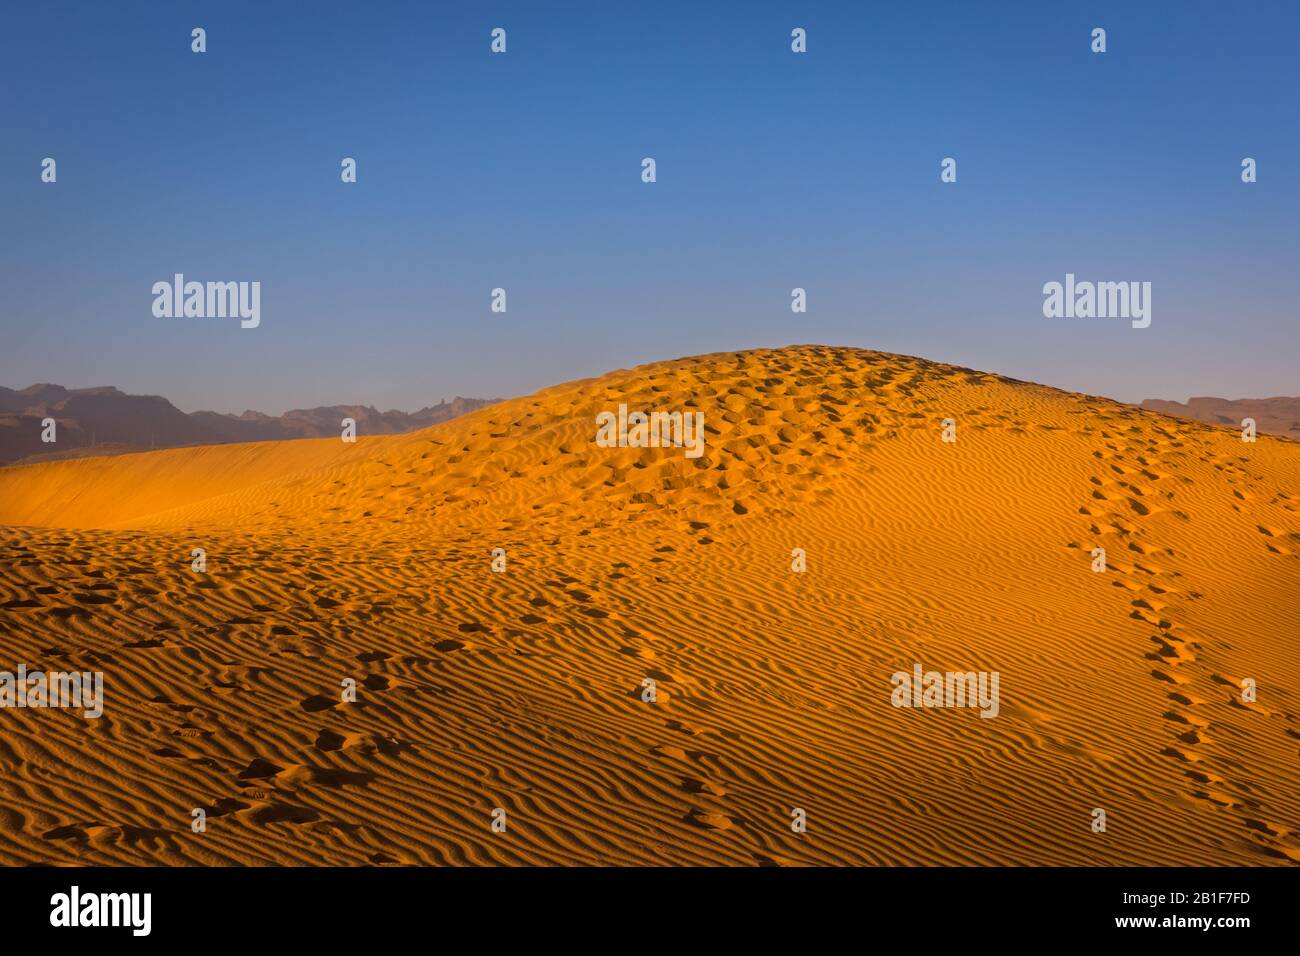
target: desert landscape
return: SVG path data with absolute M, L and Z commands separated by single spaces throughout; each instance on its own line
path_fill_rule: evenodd
M 1300 440 L 1300 397 L 1277 397 L 1249 400 L 1231 400 L 1202 396 L 1190 398 L 1187 403 L 1150 399 L 1142 401 L 1142 407 L 1169 415 L 1239 427 L 1243 419 L 1249 417 L 1256 421 L 1259 431 Z
M 0 465 L 206 444 L 276 440 L 339 435 L 341 418 L 350 417 L 365 435 L 404 433 L 439 423 L 498 401 L 458 397 L 408 414 L 398 410 L 380 411 L 370 406 L 342 405 L 291 410 L 280 416 L 271 416 L 249 409 L 238 415 L 200 411 L 186 415 L 161 396 L 130 395 L 112 387 L 72 389 L 50 384 L 37 384 L 21 390 L 0 387 Z M 58 423 L 56 443 L 43 441 L 44 423 L 51 418 Z
M 0 860 L 7 864 L 153 864 L 1292 865 L 1300 861 L 1300 443 L 1205 423 L 917 358 L 849 348 L 802 346 L 675 359 L 556 386 L 405 434 L 216 444 L 0 468 L 0 666 L 104 672 L 103 716 L 93 720 L 68 710 L 5 709 L 0 748 Z M 706 446 L 697 459 L 676 448 L 598 448 L 595 416 L 619 407 L 704 412 Z M 925 668 L 1000 673 L 1000 712 L 894 707 L 890 674 Z M 1242 702 L 1242 680 L 1257 682 L 1258 700 Z

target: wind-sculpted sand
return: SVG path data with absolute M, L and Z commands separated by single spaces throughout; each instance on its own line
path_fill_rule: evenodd
M 201 447 L 0 469 L 0 667 L 104 672 L 103 717 L 56 709 L 0 709 L 0 860 L 10 864 L 1293 864 L 1300 861 L 1300 444 L 1268 436 L 1244 444 L 1239 432 L 919 359 L 851 349 L 799 347 L 678 359 L 556 387 L 405 436 Z M 992 720 L 971 709 L 895 708 L 890 676 L 920 663 L 928 670 L 998 672 L 1001 708 Z M 697 459 L 676 448 L 597 447 L 595 416 L 619 408 L 704 413 L 706 445 Z M 1107 571 L 1092 572 L 1093 548 L 1106 549 Z M 943 419 L 956 420 L 957 442 L 941 441 Z M 206 573 L 190 569 L 194 548 L 207 552 Z M 1258 682 L 1258 700 L 1242 701 L 1245 678 Z M 492 831 L 493 809 L 506 810 L 506 832 Z M 1093 832 L 1093 809 L 1106 810 L 1106 832 Z M 791 830 L 794 810 L 806 811 L 806 833 Z M 341 699 L 347 678 L 357 681 L 356 702 Z M 806 571 L 792 571 L 793 550 L 806 552 Z M 193 832 L 193 810 L 205 810 L 206 831 Z

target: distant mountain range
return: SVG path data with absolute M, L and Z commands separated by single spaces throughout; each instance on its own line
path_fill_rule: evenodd
M 240 415 L 202 411 L 186 414 L 160 396 L 129 395 L 113 387 L 70 389 L 58 385 L 40 384 L 17 390 L 0 387 L 0 466 L 28 459 L 39 460 L 193 445 L 339 436 L 342 418 L 355 419 L 358 435 L 393 434 L 425 428 L 500 401 L 459 397 L 409 413 L 397 410 L 380 411 L 371 406 L 341 405 L 292 410 L 278 417 L 249 410 Z M 1300 397 L 1230 400 L 1211 397 L 1193 397 L 1186 403 L 1153 399 L 1144 400 L 1140 406 L 1152 411 L 1240 428 L 1242 418 L 1254 417 L 1259 432 L 1300 440 Z M 56 419 L 58 441 L 52 445 L 41 441 L 43 419 Z
M 1140 407 L 1161 413 L 1240 428 L 1243 418 L 1254 418 L 1258 432 L 1283 436 L 1300 441 L 1300 397 L 1276 397 L 1260 399 L 1229 400 L 1213 397 L 1192 397 L 1185 403 L 1152 399 L 1144 400 Z
M 354 418 L 359 436 L 408 432 L 433 425 L 499 401 L 458 397 L 411 413 L 394 410 L 382 412 L 370 406 L 342 405 L 293 410 L 276 417 L 251 410 L 239 415 L 200 411 L 188 415 L 160 396 L 129 395 L 113 387 L 70 389 L 58 385 L 40 384 L 17 390 L 0 387 L 0 466 L 26 459 L 41 460 L 95 454 L 107 454 L 187 445 L 340 436 L 342 418 Z M 54 418 L 57 424 L 57 443 L 41 442 L 43 419 Z

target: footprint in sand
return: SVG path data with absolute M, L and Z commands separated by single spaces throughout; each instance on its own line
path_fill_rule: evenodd
M 711 781 L 688 777 L 682 780 L 680 788 L 689 793 L 716 796 L 724 796 L 727 791 L 721 786 Z
M 722 813 L 697 809 L 692 809 L 682 818 L 688 822 L 703 829 L 716 830 L 729 830 L 734 826 L 742 824 L 741 818 L 732 817 Z
M 300 702 L 300 706 L 307 712 L 312 713 L 323 711 L 337 707 L 341 701 L 321 695 L 313 695 Z
M 261 758 L 255 758 L 237 775 L 237 779 L 257 779 L 273 777 L 286 769 Z
M 277 823 L 288 823 L 298 825 L 315 822 L 321 819 L 320 813 L 313 809 L 288 805 L 259 802 L 253 805 L 248 810 L 239 812 L 252 822 L 259 825 L 265 825 Z

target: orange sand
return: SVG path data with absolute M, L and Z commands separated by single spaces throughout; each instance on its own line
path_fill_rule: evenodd
M 409 435 L 191 448 L 0 469 L 0 667 L 104 671 L 105 715 L 96 722 L 67 711 L 0 709 L 0 862 L 169 863 L 1271 864 L 1300 862 L 1300 622 L 1300 444 L 1176 419 L 1103 400 L 916 359 L 850 349 L 796 347 L 675 360 L 560 386 Z M 709 443 L 698 461 L 675 449 L 608 449 L 595 446 L 595 414 L 624 404 L 640 410 L 703 410 Z M 892 707 L 890 675 L 920 662 L 926 669 L 999 671 L 1001 713 Z M 207 550 L 208 573 L 190 571 L 191 548 Z M 1243 677 L 1258 681 L 1258 702 L 1239 701 Z M 940 441 L 941 419 L 957 419 L 958 442 Z M 1092 548 L 1107 549 L 1109 571 L 1090 571 Z M 1092 808 L 1106 809 L 1107 833 L 1091 832 Z M 807 833 L 791 832 L 792 809 L 807 811 Z M 191 832 L 192 809 L 207 810 L 207 832 Z M 358 702 L 340 701 L 345 677 L 358 682 Z M 492 548 L 507 550 L 506 573 L 491 571 Z M 491 831 L 494 807 L 507 810 L 507 833 Z M 793 548 L 807 551 L 807 572 L 791 572 Z M 645 677 L 657 681 L 657 702 L 640 699 Z

